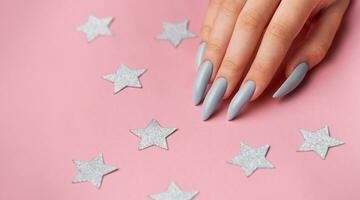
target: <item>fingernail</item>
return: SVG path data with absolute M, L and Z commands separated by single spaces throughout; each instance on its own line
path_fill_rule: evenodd
M 193 88 L 193 101 L 194 105 L 198 105 L 202 100 L 207 87 L 207 86 L 212 74 L 212 64 L 211 62 L 207 60 L 200 66 L 198 71 L 196 77 Z
M 304 78 L 307 72 L 309 67 L 307 63 L 303 62 L 304 63 L 301 63 L 297 66 L 286 80 L 275 93 L 274 92 L 273 98 L 280 98 L 286 95 L 296 88 L 302 81 Z
M 238 114 L 242 108 L 250 99 L 253 95 L 255 91 L 256 87 L 255 83 L 252 81 L 247 81 L 246 83 L 242 85 L 238 92 L 236 94 L 231 101 L 228 109 L 227 118 L 229 121 L 235 118 Z
M 203 56 L 206 48 L 206 44 L 205 42 L 201 42 L 198 48 L 195 58 L 195 68 L 198 69 L 201 63 L 202 59 Z
M 218 78 L 213 84 L 205 98 L 202 110 L 202 120 L 206 120 L 212 115 L 216 108 L 218 104 L 222 99 L 222 98 L 224 95 L 227 88 L 227 81 L 223 78 Z

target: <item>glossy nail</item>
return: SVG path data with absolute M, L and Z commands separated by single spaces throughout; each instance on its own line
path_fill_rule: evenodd
M 222 98 L 224 95 L 227 88 L 227 81 L 223 78 L 218 78 L 213 84 L 205 98 L 202 110 L 202 120 L 206 120 L 212 115 L 216 108 L 218 104 L 222 99 Z
M 201 42 L 198 48 L 195 58 L 195 67 L 197 71 L 201 63 L 206 47 L 206 43 L 205 42 Z
M 252 81 L 247 81 L 246 83 L 242 85 L 238 92 L 236 94 L 231 101 L 228 109 L 227 118 L 229 121 L 235 118 L 243 107 L 250 99 L 253 95 L 255 91 L 256 87 L 255 83 Z
M 211 62 L 207 60 L 200 66 L 198 71 L 196 77 L 193 87 L 193 101 L 194 105 L 198 105 L 202 100 L 206 90 L 207 86 L 212 74 L 212 64 Z
M 280 98 L 286 95 L 296 88 L 302 81 L 304 78 L 307 72 L 309 67 L 307 63 L 303 62 L 304 63 L 301 63 L 297 66 L 286 80 L 275 93 L 274 92 L 273 98 Z

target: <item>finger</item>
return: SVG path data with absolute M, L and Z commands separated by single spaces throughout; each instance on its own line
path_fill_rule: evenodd
M 198 69 L 201 63 L 206 47 L 206 41 L 207 41 L 210 34 L 219 9 L 223 1 L 224 0 L 210 0 L 209 3 L 207 11 L 205 16 L 200 35 L 201 39 L 201 43 L 199 45 L 195 58 L 195 66 L 196 70 Z
M 210 35 L 207 41 L 207 46 L 205 51 L 203 60 L 209 60 L 212 64 L 213 67 L 211 80 L 214 80 L 217 70 L 225 53 L 228 44 L 234 28 L 235 23 L 242 8 L 246 0 L 224 0 L 220 7 Z
M 210 0 L 209 3 L 207 10 L 202 27 L 200 35 L 202 41 L 207 41 L 212 29 L 214 23 L 219 9 L 221 5 L 224 0 Z
M 286 95 L 296 88 L 301 82 L 305 76 L 308 70 L 313 68 L 323 60 L 327 53 L 332 43 L 338 29 L 340 25 L 344 14 L 350 2 L 346 0 L 341 0 L 332 5 L 321 13 L 319 19 L 314 22 L 314 29 L 311 30 L 307 39 L 290 60 L 286 68 L 286 73 L 287 79 L 275 93 L 274 92 L 273 98 L 280 98 Z
M 269 24 L 263 38 L 256 56 L 249 71 L 244 80 L 244 84 L 247 81 L 254 81 L 256 88 L 251 100 L 255 99 L 263 92 L 270 82 L 287 53 L 293 41 L 301 30 L 313 10 L 317 6 L 317 1 L 308 1 L 289 0 L 285 1 L 282 1 Z
M 245 3 L 245 0 L 225 0 L 221 6 L 208 42 L 204 57 L 206 61 L 212 63 L 213 70 L 212 71 L 212 81 L 215 76 L 225 52 L 227 46 L 231 37 L 236 21 L 241 10 Z M 219 78 L 213 84 L 205 98 L 202 110 L 202 119 L 207 120 L 212 114 L 216 109 L 217 105 L 220 101 L 225 93 L 227 86 L 227 81 L 223 78 Z
M 212 77 L 214 77 L 216 73 L 223 56 L 230 37 L 239 12 L 244 4 L 245 0 L 224 0 L 219 8 L 218 13 L 211 32 L 206 44 L 207 44 L 203 60 L 205 61 L 199 66 L 195 81 L 193 88 L 193 102 L 195 105 L 199 104 L 202 100 L 206 91 L 207 86 Z
M 332 5 L 337 1 L 342 1 L 340 0 L 321 0 L 314 10 L 313 9 L 313 13 L 311 14 L 315 15 L 318 14 L 319 11 L 330 6 L 331 5 Z
M 224 98 L 226 98 L 231 95 L 231 94 L 239 82 L 242 74 L 249 62 L 256 48 L 266 26 L 270 20 L 276 9 L 280 1 L 281 0 L 273 0 L 271 1 L 247 1 L 241 11 L 237 20 L 232 36 L 218 72 L 216 77 L 224 77 L 228 82 L 228 86 Z
M 293 58 L 289 62 L 289 64 L 286 69 L 287 78 L 296 66 L 296 64 L 305 61 L 309 64 L 310 69 L 314 67 L 322 61 L 326 55 L 332 43 L 338 29 L 340 25 L 344 14 L 350 2 L 346 0 L 342 0 L 337 2 L 322 12 L 320 18 L 315 22 L 314 29 L 310 33 L 303 45 L 295 54 Z

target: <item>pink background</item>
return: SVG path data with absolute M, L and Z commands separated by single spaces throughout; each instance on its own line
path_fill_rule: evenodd
M 360 199 L 360 125 L 359 121 L 360 111 L 360 65 L 360 3 L 354 1 L 329 59 L 311 73 L 303 86 L 293 95 L 281 101 L 271 100 L 271 95 L 282 80 L 274 81 L 273 85 L 261 99 L 251 104 L 243 115 L 233 122 L 226 122 L 225 117 L 227 103 L 208 123 L 200 120 L 200 107 L 193 107 L 191 101 L 192 85 L 195 73 L 193 63 L 199 39 L 185 40 L 176 50 L 167 42 L 152 39 L 161 32 L 161 21 L 178 22 L 189 18 L 191 31 L 198 35 L 206 7 L 207 1 L 181 0 L 56 0 L 3 0 L 0 4 L 0 157 L 0 199 L 9 200 L 18 199 L 57 200 L 70 199 L 135 200 L 148 199 L 147 195 L 162 192 L 173 179 L 184 191 L 201 191 L 196 200 L 241 199 L 274 199 L 311 200 Z M 71 159 L 89 160 L 99 153 L 104 153 L 105 163 L 119 167 L 118 171 L 105 177 L 102 187 L 99 191 L 88 183 L 78 184 L 70 183 L 76 172 Z M 267 157 L 277 169 L 256 171 L 249 179 L 245 177 L 241 168 L 227 164 L 227 160 L 238 154 L 241 141 L 254 147 L 266 144 L 272 145 Z M 316 130 L 327 124 L 330 128 L 331 135 L 344 141 L 345 145 L 331 149 L 326 160 L 321 160 L 314 152 L 304 153 L 295 152 L 302 141 L 299 129 Z M 130 133 L 129 129 L 144 127 L 153 118 L 157 118 L 164 127 L 178 127 L 178 131 L 168 138 L 169 151 L 153 148 L 137 151 L 138 138 Z M 115 70 L 122 63 L 134 68 L 143 67 L 149 69 L 141 78 L 143 89 L 128 88 L 116 95 L 112 95 L 112 85 L 100 77 Z M 111 26 L 114 36 L 99 38 L 89 45 L 83 34 L 75 31 L 76 27 L 84 23 L 90 13 L 100 17 L 115 16 Z

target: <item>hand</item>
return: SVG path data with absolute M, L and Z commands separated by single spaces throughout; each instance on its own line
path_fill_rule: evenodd
M 215 110 L 218 103 L 223 99 L 228 98 L 241 83 L 241 87 L 232 99 L 228 111 L 228 120 L 233 119 L 247 102 L 254 100 L 260 96 L 269 84 L 279 67 L 286 58 L 285 67 L 286 80 L 273 96 L 275 98 L 283 97 L 298 86 L 307 72 L 318 64 L 325 56 L 334 38 L 350 0 L 214 0 L 210 0 L 208 8 L 201 33 L 202 44 L 201 42 L 195 63 L 199 67 L 193 89 L 193 100 L 196 105 L 202 101 L 208 84 L 213 83 L 206 96 L 203 104 L 202 119 L 207 120 Z

